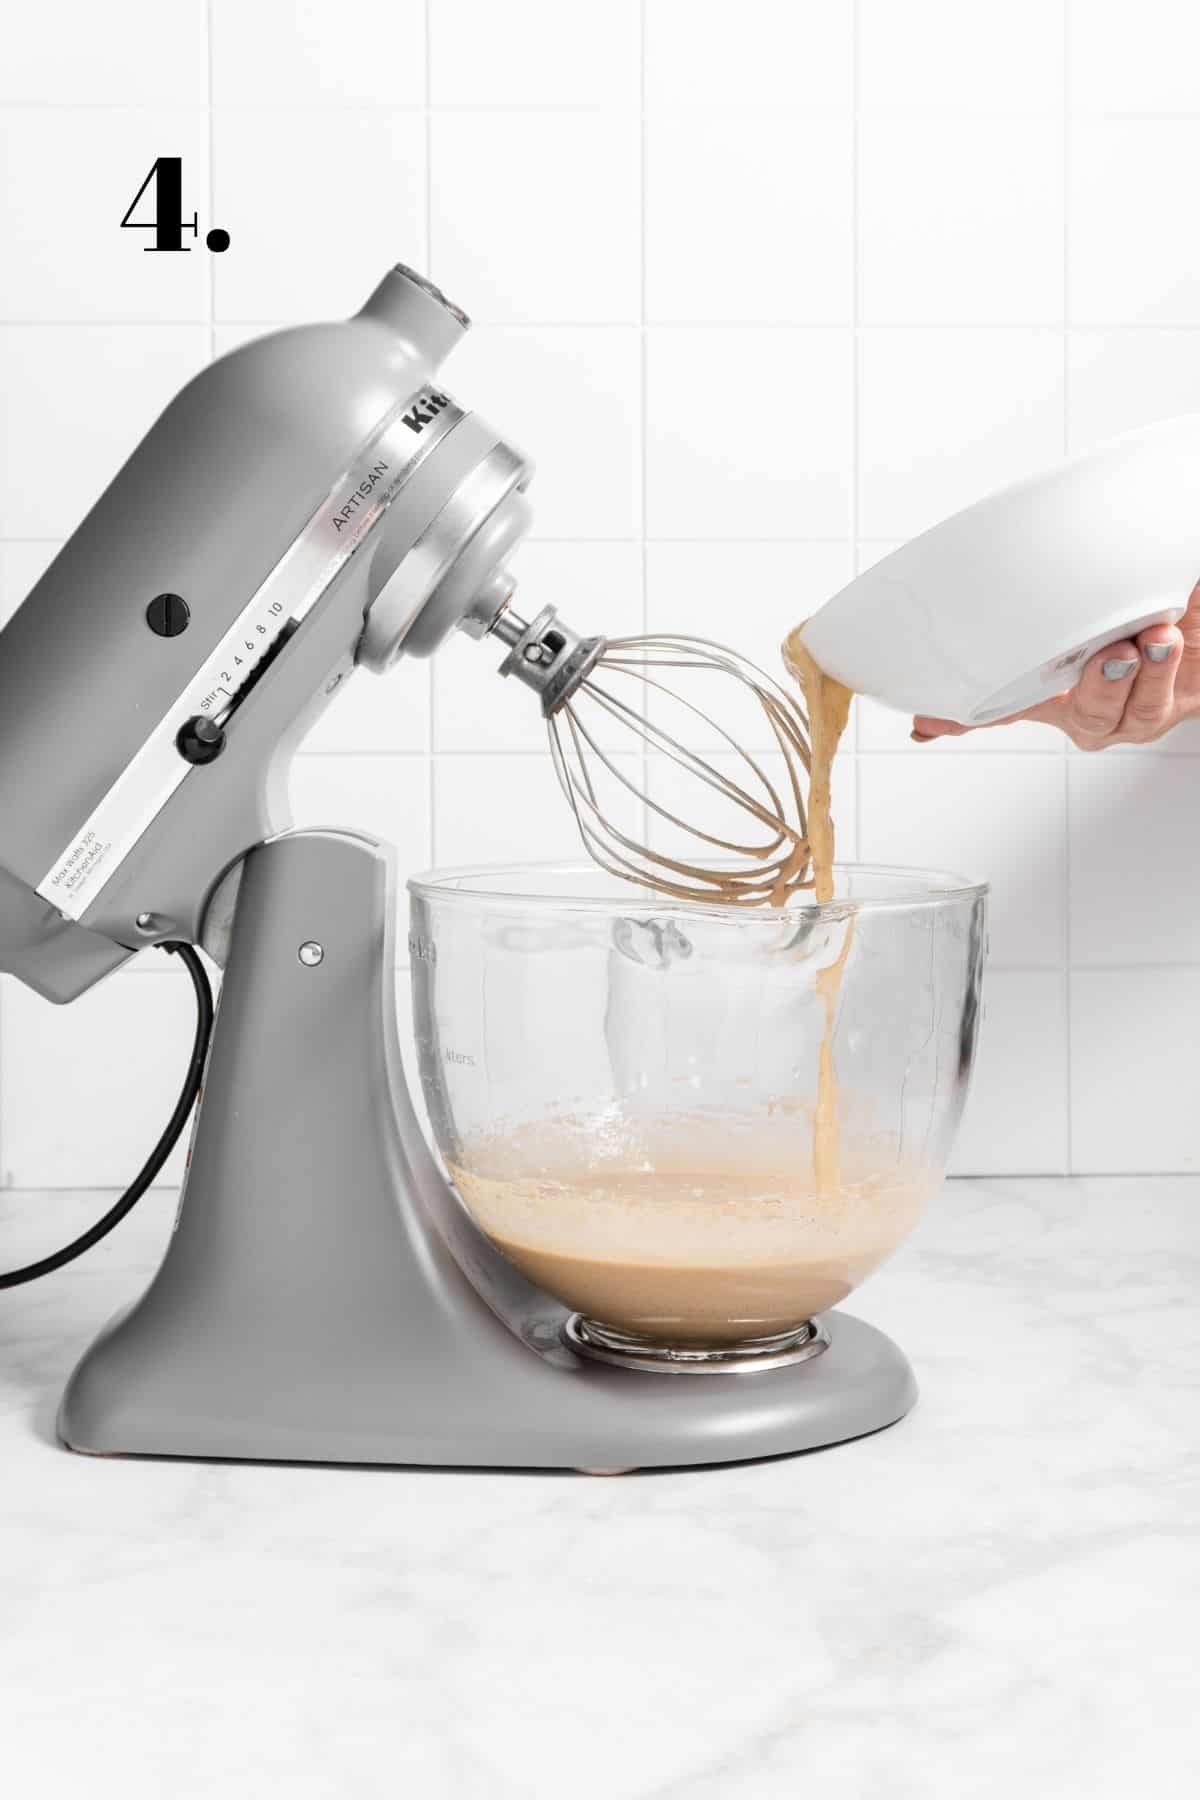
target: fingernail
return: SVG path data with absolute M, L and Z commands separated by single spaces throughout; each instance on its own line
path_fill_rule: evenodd
M 1172 645 L 1168 643 L 1154 642 L 1145 646 L 1145 653 L 1151 662 L 1158 663 L 1165 662 L 1171 654 Z
M 1126 660 L 1110 659 L 1104 662 L 1102 672 L 1105 679 L 1113 682 L 1123 680 L 1133 673 L 1137 666 L 1136 659 Z

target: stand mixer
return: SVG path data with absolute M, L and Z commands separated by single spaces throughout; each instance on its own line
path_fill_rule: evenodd
M 775 1453 L 873 1429 L 903 1414 L 915 1392 L 907 1362 L 880 1332 L 846 1318 L 834 1348 L 805 1367 L 762 1370 L 748 1383 L 631 1374 L 576 1355 L 563 1337 L 564 1310 L 539 1291 L 471 1224 L 425 1144 L 400 1069 L 394 1002 L 394 868 L 389 850 L 344 830 L 288 832 L 284 781 L 291 752 L 358 665 L 381 672 L 401 657 L 427 657 L 453 628 L 506 643 L 509 670 L 537 693 L 590 672 L 599 650 L 548 613 L 528 625 L 514 615 L 505 559 L 528 525 L 526 458 L 441 389 L 436 373 L 468 321 L 429 281 L 397 266 L 348 323 L 304 327 L 259 340 L 207 367 L 168 407 L 5 628 L 0 646 L 0 967 L 54 1002 L 72 1001 L 147 945 L 180 951 L 201 984 L 195 945 L 225 967 L 218 1013 L 206 1061 L 204 1002 L 194 1058 L 204 1082 L 175 1229 L 150 1289 L 113 1321 L 76 1367 L 60 1405 L 59 1435 L 79 1451 L 326 1461 L 599 1467 L 683 1463 Z
M 113 1321 L 76 1367 L 62 1401 L 58 1431 L 69 1448 L 92 1452 L 348 1462 L 620 1468 L 734 1460 L 811 1447 L 874 1431 L 905 1414 L 916 1394 L 907 1360 L 883 1333 L 839 1311 L 821 1342 L 722 1380 L 679 1380 L 681 1365 L 631 1369 L 589 1355 L 562 1307 L 523 1276 L 461 1207 L 421 1134 L 400 1067 L 392 987 L 395 897 L 391 852 L 356 832 L 287 830 L 284 785 L 291 752 L 359 665 L 381 673 L 403 658 L 429 656 L 454 628 L 507 646 L 505 670 L 536 691 L 549 717 L 589 681 L 606 647 L 545 612 L 528 624 L 515 614 L 506 559 L 528 526 L 528 460 L 441 388 L 437 371 L 469 322 L 430 282 L 398 265 L 351 320 L 262 338 L 205 369 L 167 408 L 0 636 L 0 967 L 52 1001 L 70 1002 L 148 945 L 209 953 L 226 971 L 210 1051 L 202 1012 L 193 1064 L 204 1083 L 175 1230 L 148 1292 Z M 904 1084 L 927 1099 L 931 1163 L 945 1162 L 973 1053 L 982 944 L 983 891 L 945 881 L 877 891 L 852 874 L 834 907 L 765 912 L 772 954 L 802 955 L 853 918 L 867 951 L 877 904 L 882 962 L 911 973 L 914 941 L 938 949 L 943 971 L 925 996 L 941 1026 L 912 1047 Z M 803 801 L 771 787 L 752 795 L 720 773 L 716 785 L 769 829 L 749 866 L 803 841 Z M 663 933 L 660 857 L 606 902 L 614 929 Z M 788 722 L 779 747 L 804 760 L 803 715 L 786 694 L 765 709 Z M 712 875 L 714 923 L 731 875 Z M 432 963 L 437 946 L 417 935 L 411 953 Z M 882 954 L 894 925 L 907 949 Z

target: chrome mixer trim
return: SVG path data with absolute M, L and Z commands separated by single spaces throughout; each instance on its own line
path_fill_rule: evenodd
M 364 632 L 364 646 L 373 641 L 387 645 L 385 658 L 363 656 L 370 666 L 382 668 L 394 662 L 425 603 L 452 568 L 460 552 L 509 491 L 519 486 L 526 469 L 524 459 L 505 444 L 496 442 L 457 487 L 406 552 L 372 606 Z
M 821 1320 L 806 1321 L 792 1331 L 709 1349 L 663 1345 L 601 1325 L 577 1312 L 570 1315 L 563 1325 L 563 1339 L 578 1355 L 614 1366 L 658 1374 L 741 1374 L 779 1368 L 807 1361 L 821 1354 L 830 1345 L 830 1332 Z
M 413 472 L 468 414 L 439 388 L 426 385 L 397 404 L 375 429 L 215 647 L 36 886 L 38 894 L 69 920 L 79 921 L 193 767 L 180 754 L 175 742 L 180 728 L 196 715 L 226 720 L 267 662 L 311 611 L 384 515 Z

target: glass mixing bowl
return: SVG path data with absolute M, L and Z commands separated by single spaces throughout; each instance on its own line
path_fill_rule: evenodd
M 802 1341 L 816 1315 L 844 1300 L 906 1237 L 941 1178 L 961 1113 L 975 1046 L 985 931 L 986 887 L 943 873 L 847 865 L 838 869 L 834 902 L 755 910 L 670 902 L 583 863 L 441 871 L 410 880 L 414 1012 L 421 1079 L 433 1133 L 460 1198 L 482 1230 L 531 1280 L 572 1310 L 575 1341 L 622 1355 L 756 1356 Z

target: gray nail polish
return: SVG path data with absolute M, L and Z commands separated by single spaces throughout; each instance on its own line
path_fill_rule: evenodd
M 1172 648 L 1171 643 L 1152 643 L 1145 646 L 1145 653 L 1149 660 L 1155 663 L 1165 662 L 1171 654 Z
M 1108 659 L 1104 662 L 1102 671 L 1105 679 L 1109 681 L 1121 681 L 1133 673 L 1137 666 L 1137 660 Z

